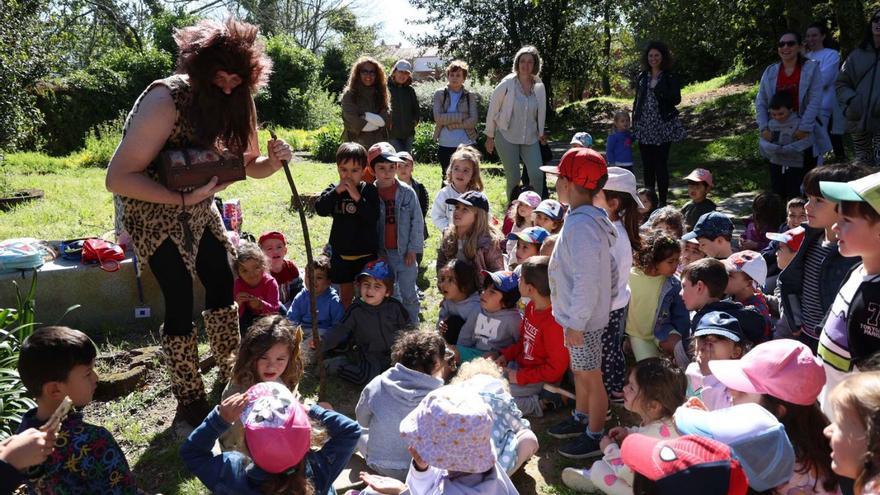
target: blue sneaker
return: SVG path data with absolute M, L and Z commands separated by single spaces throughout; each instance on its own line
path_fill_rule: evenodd
M 575 438 L 585 433 L 587 427 L 588 417 L 584 415 L 578 415 L 572 414 L 565 420 L 551 427 L 547 431 L 547 433 L 554 438 L 561 439 Z
M 570 459 L 583 459 L 593 457 L 597 457 L 602 455 L 602 451 L 600 447 L 600 438 L 595 438 L 584 432 L 574 440 L 562 446 L 558 449 L 558 453 L 563 456 Z

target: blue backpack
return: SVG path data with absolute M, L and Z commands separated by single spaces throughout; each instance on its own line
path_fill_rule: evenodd
M 43 265 L 44 261 L 44 256 L 48 254 L 46 248 L 42 246 L 42 243 L 36 239 L 28 238 L 19 238 L 0 241 L 0 274 L 10 273 L 18 271 L 35 269 Z

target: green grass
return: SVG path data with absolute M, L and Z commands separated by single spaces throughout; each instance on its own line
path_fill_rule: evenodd
M 686 95 L 714 90 L 733 83 L 742 78 L 747 71 L 744 67 L 738 66 L 731 71 L 706 81 L 696 82 L 683 87 L 681 91 L 682 95 Z

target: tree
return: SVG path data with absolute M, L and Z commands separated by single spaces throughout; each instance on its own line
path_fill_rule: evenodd
M 315 53 L 325 48 L 338 32 L 340 16 L 345 17 L 357 4 L 357 0 L 230 0 L 248 13 L 248 19 L 260 25 L 262 33 L 267 36 L 282 34 L 288 35 L 301 46 Z
M 587 65 L 590 54 L 571 44 L 579 24 L 585 20 L 587 2 L 571 0 L 537 0 L 530 2 L 519 0 L 506 0 L 495 2 L 462 2 L 458 0 L 409 0 L 412 5 L 427 11 L 427 18 L 424 23 L 432 24 L 438 34 L 429 34 L 418 38 L 418 44 L 425 46 L 436 46 L 443 53 L 466 60 L 477 75 L 497 77 L 510 71 L 514 54 L 524 45 L 532 44 L 538 48 L 543 59 L 542 79 L 546 87 L 549 105 L 552 110 L 554 101 L 554 81 L 558 73 L 572 73 L 572 64 Z M 582 57 L 572 57 L 576 53 Z

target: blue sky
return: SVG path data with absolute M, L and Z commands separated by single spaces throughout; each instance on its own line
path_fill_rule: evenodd
M 367 23 L 382 23 L 382 28 L 380 38 L 385 40 L 389 44 L 401 42 L 405 45 L 413 45 L 404 37 L 425 32 L 426 27 L 408 23 L 407 20 L 423 18 L 425 14 L 411 6 L 408 0 L 363 0 L 358 11 L 359 16 Z

